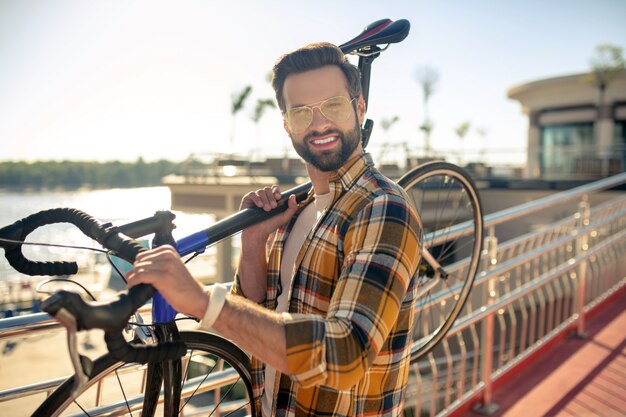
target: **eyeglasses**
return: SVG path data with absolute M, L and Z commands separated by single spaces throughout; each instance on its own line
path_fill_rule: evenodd
M 330 121 L 339 122 L 346 121 L 350 116 L 353 108 L 352 103 L 356 98 L 351 100 L 343 96 L 336 96 L 320 102 L 316 105 L 309 105 L 291 108 L 284 113 L 284 117 L 288 127 L 292 132 L 299 133 L 307 129 L 313 121 L 313 109 L 318 108 L 323 116 Z

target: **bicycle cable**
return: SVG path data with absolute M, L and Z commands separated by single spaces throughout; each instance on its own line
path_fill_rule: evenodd
M 0 242 L 10 243 L 14 244 L 23 245 L 39 246 L 65 248 L 70 249 L 87 250 L 104 253 L 109 253 L 109 251 L 102 249 L 91 247 L 71 245 L 58 244 L 41 242 L 29 242 L 16 240 L 5 238 L 0 238 Z
M 36 286 L 35 290 L 38 294 L 42 294 L 51 295 L 55 293 L 41 290 L 41 287 L 49 283 L 54 282 L 60 282 L 71 283 L 76 285 L 82 289 L 93 301 L 98 301 L 88 289 L 77 281 L 71 279 L 65 278 L 51 278 L 53 279 L 48 279 L 41 282 Z

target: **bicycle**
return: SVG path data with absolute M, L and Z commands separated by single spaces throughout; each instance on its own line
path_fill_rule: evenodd
M 253 399 L 248 356 L 234 344 L 214 334 L 198 331 L 178 331 L 176 313 L 151 286 L 141 285 L 119 294 L 116 299 L 105 304 L 88 303 L 75 293 L 60 290 L 42 303 L 42 309 L 52 315 L 67 328 L 68 346 L 75 373 L 50 395 L 32 415 L 39 416 L 55 416 L 75 412 L 91 415 L 113 415 L 129 413 L 141 409 L 144 416 L 153 416 L 161 403 L 165 415 L 189 414 L 187 403 L 201 401 L 210 404 L 202 412 L 257 415 Z M 416 167 L 397 181 L 407 192 L 422 215 L 425 233 L 420 270 L 419 300 L 412 353 L 413 361 L 428 353 L 445 335 L 456 319 L 469 295 L 478 266 L 482 247 L 482 216 L 480 200 L 474 182 L 464 170 L 446 162 L 433 162 Z M 181 257 L 201 253 L 209 246 L 285 209 L 286 204 L 280 204 L 277 209 L 269 213 L 254 209 L 243 210 L 201 231 L 176 241 L 172 235 L 174 215 L 168 212 L 158 212 L 151 217 L 118 227 L 102 223 L 82 212 L 71 209 L 51 209 L 34 214 L 0 230 L 0 242 L 11 265 L 18 271 L 32 275 L 70 275 L 76 272 L 77 264 L 64 262 L 34 262 L 23 257 L 21 246 L 27 235 L 40 226 L 60 222 L 72 223 L 106 249 L 131 262 L 144 248 L 133 239 L 154 233 L 153 246 L 171 244 L 176 247 Z M 340 46 L 344 53 L 358 54 L 365 101 L 368 97 L 371 64 L 390 44 L 402 41 L 409 34 L 409 21 L 383 19 L 370 24 L 356 37 Z M 76 332 L 93 328 L 103 329 L 109 353 L 93 361 L 78 354 Z M 135 311 L 152 297 L 152 325 L 143 324 Z M 294 193 L 298 202 L 305 198 L 311 186 L 308 182 L 283 193 L 283 202 Z M 109 379 L 116 380 L 122 395 L 118 400 L 104 391 L 103 382 Z M 126 380 L 126 376 L 141 367 L 145 363 L 145 378 Z M 363 141 L 366 145 L 374 123 L 368 119 L 363 126 Z M 133 332 L 130 345 L 122 334 L 124 328 Z M 218 380 L 229 384 L 226 389 L 216 389 Z M 128 393 L 123 383 L 133 385 Z M 218 367 L 219 374 L 211 373 Z M 428 313 L 435 308 L 436 314 Z

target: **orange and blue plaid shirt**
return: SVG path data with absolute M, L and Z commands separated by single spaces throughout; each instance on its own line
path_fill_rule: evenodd
M 348 161 L 330 181 L 332 202 L 306 239 L 294 265 L 288 312 L 283 314 L 286 328 L 288 375 L 277 375 L 272 413 L 277 416 L 396 416 L 402 414 L 404 393 L 408 377 L 417 267 L 420 259 L 421 225 L 419 217 L 402 188 L 375 170 L 370 155 L 365 153 Z M 266 307 L 274 311 L 280 291 L 280 267 L 284 245 L 297 215 L 288 224 L 276 232 L 268 258 Z M 259 411 L 264 384 L 264 364 L 253 357 L 254 393 Z M 239 292 L 237 282 L 233 292 Z

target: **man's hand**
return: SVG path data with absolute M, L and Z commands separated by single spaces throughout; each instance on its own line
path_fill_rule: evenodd
M 190 315 L 199 319 L 203 317 L 208 305 L 208 297 L 201 286 L 191 275 L 174 248 L 167 244 L 139 254 L 136 259 L 132 270 L 126 274 L 128 286 L 132 287 L 141 283 L 150 284 L 156 288 L 172 306 L 178 312 Z
M 246 228 L 242 233 L 242 242 L 246 241 L 257 244 L 261 243 L 265 244 L 270 234 L 274 232 L 279 227 L 287 223 L 295 213 L 298 207 L 296 201 L 295 195 L 291 195 L 288 201 L 288 208 L 282 213 L 260 223 Z M 269 187 L 270 186 L 249 193 L 244 196 L 241 203 L 240 209 L 255 207 L 268 211 L 276 208 L 281 197 L 280 188 L 276 185 Z
M 298 207 L 295 195 L 291 195 L 288 201 L 288 207 L 285 211 L 262 222 L 244 229 L 241 238 L 241 253 L 238 270 L 240 281 L 240 289 L 247 298 L 257 303 L 261 302 L 266 298 L 267 284 L 266 272 L 267 266 L 266 246 L 269 236 L 279 227 L 285 224 L 295 213 Z M 242 200 L 241 208 L 257 207 L 269 211 L 277 206 L 281 196 L 278 186 L 272 186 L 246 194 Z

